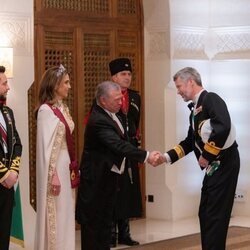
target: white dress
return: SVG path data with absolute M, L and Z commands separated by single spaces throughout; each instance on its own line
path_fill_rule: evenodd
M 37 134 L 36 157 L 36 170 L 37 218 L 36 225 L 35 250 L 75 250 L 75 191 L 71 187 L 69 166 L 70 160 L 66 142 L 65 131 L 65 126 L 46 103 L 39 108 L 37 120 Z M 54 168 L 56 168 L 61 185 L 61 190 L 59 196 L 54 196 L 50 194 L 50 182 Z M 72 132 L 74 127 L 74 124 L 68 110 L 66 105 L 61 104 L 60 109 L 64 116 Z

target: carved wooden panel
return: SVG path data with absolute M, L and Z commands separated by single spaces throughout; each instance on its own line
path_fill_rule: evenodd
M 75 87 L 74 76 L 75 75 L 73 71 L 74 67 L 74 54 L 75 52 L 73 48 L 73 32 L 63 32 L 48 30 L 44 30 L 44 53 L 43 57 L 44 63 L 44 71 L 51 67 L 60 65 L 61 64 L 66 68 L 70 76 L 71 92 L 70 90 L 69 95 L 66 101 L 71 113 L 74 113 L 74 108 L 73 95 Z
M 84 83 L 84 101 L 85 115 L 89 112 L 94 99 L 96 87 L 102 81 L 110 79 L 110 76 L 108 67 L 108 63 L 110 59 L 110 45 L 111 43 L 109 34 L 93 33 L 85 33 L 83 37 L 83 61 Z
M 29 89 L 28 92 L 28 114 L 29 134 L 29 174 L 30 184 L 29 182 L 30 190 L 30 203 L 32 207 L 36 210 L 36 195 L 35 197 L 36 191 L 36 122 L 34 110 L 35 110 L 36 106 L 35 99 L 36 101 L 36 87 L 34 83 L 33 83 Z
M 118 4 L 117 9 L 118 15 L 136 15 L 137 11 L 137 1 L 133 0 L 118 0 Z
M 85 0 L 44 0 L 43 5 L 44 8 L 49 9 L 49 8 L 60 9 L 71 11 L 82 11 L 100 13 L 108 13 L 110 8 L 109 5 L 110 0 L 91 0 L 93 1 Z
M 138 83 L 139 79 L 137 71 L 137 63 L 138 57 L 137 42 L 138 44 L 137 33 L 135 32 L 128 32 L 118 31 L 117 38 L 118 36 L 118 44 L 117 42 L 118 50 L 118 56 L 121 57 L 126 57 L 130 59 L 131 61 L 132 66 L 133 70 L 133 77 L 131 85 L 131 88 L 138 90 L 139 90 L 139 86 Z

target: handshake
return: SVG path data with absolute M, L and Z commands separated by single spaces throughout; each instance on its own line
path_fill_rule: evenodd
M 150 151 L 147 159 L 147 162 L 151 165 L 155 167 L 165 162 L 167 162 L 167 160 L 165 156 L 161 152 L 157 151 L 152 151 L 151 153 Z

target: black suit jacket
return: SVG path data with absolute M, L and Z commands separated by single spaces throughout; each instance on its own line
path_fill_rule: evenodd
M 120 175 L 111 171 L 114 164 L 119 167 L 120 167 L 124 157 L 140 162 L 144 162 L 147 152 L 137 148 L 127 141 L 126 141 L 124 136 L 118 128 L 116 124 L 106 111 L 96 104 L 94 105 L 87 124 L 84 136 L 84 148 L 80 165 L 81 177 L 81 183 L 78 192 L 76 214 L 76 218 L 80 224 L 95 222 L 101 218 L 108 223 L 111 222 L 117 188 L 119 188 L 118 182 L 119 182 Z

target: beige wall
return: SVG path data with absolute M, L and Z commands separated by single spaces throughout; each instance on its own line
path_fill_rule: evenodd
M 228 105 L 232 118 L 237 130 L 237 136 L 241 157 L 241 169 L 237 192 L 243 193 L 245 197 L 245 202 L 235 202 L 233 215 L 244 216 L 250 216 L 248 209 L 250 201 L 249 196 L 249 179 L 250 171 L 248 167 L 249 157 L 249 139 L 248 126 L 250 118 L 249 111 L 246 107 L 250 96 L 249 86 L 250 46 L 250 22 L 248 17 L 250 13 L 250 4 L 247 0 L 239 2 L 223 0 L 224 1 L 206 0 L 202 1 L 196 0 L 189 1 L 177 0 L 168 1 L 164 0 L 153 1 L 149 0 L 144 0 L 145 34 L 145 83 L 146 145 L 147 149 L 156 149 L 164 151 L 173 146 L 186 136 L 188 116 L 189 112 L 186 105 L 176 93 L 172 79 L 172 75 L 182 67 L 191 66 L 196 68 L 200 71 L 205 88 L 209 91 L 215 91 L 224 98 Z M 162 166 L 155 169 L 149 166 L 147 167 L 146 178 L 147 189 L 146 194 L 155 195 L 154 203 L 147 203 L 147 217 L 158 218 L 164 218 L 172 220 L 189 217 L 197 215 L 200 195 L 200 191 L 203 175 L 196 162 L 194 155 L 191 154 L 171 166 Z

